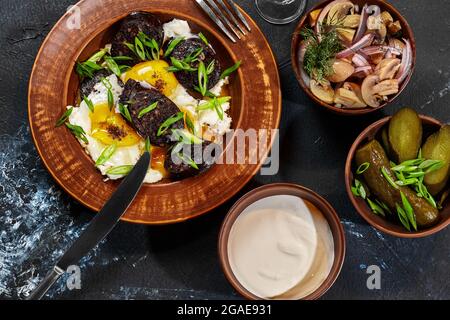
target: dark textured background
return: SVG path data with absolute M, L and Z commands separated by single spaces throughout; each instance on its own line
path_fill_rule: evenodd
M 289 63 L 290 39 L 295 23 L 284 26 L 269 25 L 257 16 L 252 0 L 240 0 L 240 4 L 254 17 L 267 35 L 279 62 L 284 101 L 281 125 L 281 168 L 278 175 L 271 177 L 257 176 L 239 195 L 261 184 L 280 181 L 297 183 L 309 187 L 326 197 L 337 210 L 345 228 L 347 240 L 347 254 L 341 275 L 334 286 L 323 298 L 328 299 L 344 298 L 395 299 L 409 298 L 450 299 L 449 259 L 450 255 L 450 229 L 425 239 L 411 240 L 398 239 L 380 233 L 370 227 L 359 217 L 347 198 L 344 186 L 344 162 L 351 143 L 365 126 L 405 105 L 412 106 L 422 113 L 450 122 L 448 95 L 450 91 L 450 69 L 448 55 L 450 39 L 449 1 L 424 0 L 392 1 L 413 27 L 417 42 L 417 66 L 411 82 L 398 100 L 382 112 L 361 118 L 344 118 L 333 115 L 313 104 L 299 88 Z M 26 294 L 47 271 L 92 217 L 92 213 L 75 202 L 56 185 L 44 168 L 32 144 L 27 122 L 27 84 L 36 53 L 46 34 L 74 0 L 1 0 L 0 59 L 0 298 L 16 298 Z M 62 279 L 47 296 L 56 299 L 126 299 L 217 299 L 233 299 L 238 297 L 224 278 L 220 269 L 216 249 L 218 232 L 224 216 L 237 197 L 220 208 L 196 220 L 182 224 L 164 227 L 148 227 L 121 223 L 102 244 L 82 261 L 82 291 L 67 291 Z M 382 289 L 371 291 L 366 288 L 366 267 L 373 264 L 380 266 L 382 271 Z M 308 1 L 310 6 L 317 1 Z

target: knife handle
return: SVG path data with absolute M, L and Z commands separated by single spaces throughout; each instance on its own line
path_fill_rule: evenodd
M 31 293 L 27 298 L 26 296 L 26 300 L 38 300 L 42 299 L 47 292 L 52 286 L 61 276 L 63 273 L 64 275 L 64 270 L 63 270 L 57 266 L 55 266 L 47 275 L 41 282 Z

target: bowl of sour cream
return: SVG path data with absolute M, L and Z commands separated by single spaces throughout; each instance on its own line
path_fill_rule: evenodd
M 239 294 L 248 299 L 302 300 L 318 299 L 333 285 L 339 274 L 343 264 L 345 253 L 345 240 L 344 231 L 338 216 L 332 206 L 322 197 L 310 190 L 299 185 L 281 183 L 266 185 L 256 189 L 243 196 L 230 210 L 223 223 L 219 238 L 219 254 L 222 268 L 227 279 Z

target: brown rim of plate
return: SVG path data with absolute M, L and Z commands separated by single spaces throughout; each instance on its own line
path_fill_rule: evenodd
M 450 224 L 450 203 L 447 204 L 443 211 L 441 211 L 441 219 L 437 224 L 429 228 L 413 232 L 409 232 L 400 225 L 389 221 L 372 213 L 370 209 L 363 199 L 354 196 L 351 190 L 351 187 L 353 179 L 353 164 L 354 156 L 358 147 L 368 139 L 373 139 L 379 131 L 381 129 L 386 125 L 392 117 L 390 116 L 382 119 L 374 123 L 365 129 L 357 138 L 353 144 L 348 154 L 345 167 L 345 183 L 348 196 L 359 215 L 368 223 L 377 229 L 393 236 L 405 238 L 419 238 L 429 236 L 442 230 Z M 420 115 L 420 117 L 424 126 L 435 127 L 438 129 L 444 124 L 437 120 L 428 116 Z M 443 212 L 445 217 L 442 217 Z
M 236 44 L 231 44 L 214 26 L 194 1 L 183 0 L 155 1 L 151 3 L 144 0 L 110 0 L 84 1 L 77 3 L 83 14 L 82 29 L 87 35 L 81 40 L 75 36 L 80 34 L 64 28 L 70 17 L 68 12 L 57 22 L 44 41 L 38 53 L 30 79 L 28 101 L 29 122 L 34 143 L 45 166 L 57 183 L 75 199 L 93 211 L 98 211 L 113 193 L 118 182 L 102 182 L 101 174 L 93 168 L 93 162 L 88 158 L 80 145 L 67 130 L 58 131 L 58 135 L 54 134 L 54 123 L 64 110 L 68 94 L 67 87 L 73 72 L 73 66 L 78 56 L 95 37 L 128 14 L 135 11 L 147 11 L 157 14 L 170 15 L 174 18 L 183 18 L 198 26 L 226 51 L 233 60 L 246 60 L 237 74 L 240 90 L 239 118 L 234 119 L 236 129 L 269 129 L 269 147 L 261 157 L 261 161 L 256 164 L 215 165 L 208 171 L 196 177 L 170 183 L 145 185 L 135 201 L 121 220 L 143 224 L 167 224 L 180 222 L 196 217 L 212 210 L 232 197 L 257 173 L 268 154 L 275 138 L 270 130 L 278 129 L 281 113 L 281 98 L 280 81 L 276 61 L 269 44 L 259 27 L 244 11 L 240 9 L 251 25 L 253 32 Z M 52 53 L 51 58 L 62 57 L 54 52 L 69 44 L 75 47 L 76 52 L 71 52 L 74 61 L 63 60 L 58 62 L 60 73 L 44 68 L 56 64 L 47 56 Z M 77 153 L 61 156 L 58 143 L 50 141 L 58 136 L 72 148 L 77 148 Z M 56 108 L 51 115 L 47 115 L 43 104 Z M 76 177 L 70 177 L 64 166 L 70 166 L 74 171 Z M 258 94 L 249 94 L 256 90 L 250 83 L 258 82 Z M 218 179 L 219 189 L 214 190 L 212 185 L 214 180 Z M 244 74 L 253 74 L 252 79 L 244 78 Z M 175 4 L 184 10 L 173 11 Z M 91 161 L 92 168 L 82 165 Z M 57 76 L 63 80 L 56 82 L 53 78 Z M 78 174 L 83 179 L 76 180 Z M 181 190 L 189 190 L 182 195 Z M 258 59 L 262 64 L 254 63 Z M 255 108 L 262 105 L 266 108 Z
M 406 30 L 406 39 L 409 39 L 411 44 L 413 56 L 412 66 L 409 74 L 400 86 L 399 91 L 396 95 L 392 96 L 383 104 L 376 108 L 367 107 L 359 109 L 343 108 L 339 108 L 324 102 L 316 97 L 302 79 L 298 58 L 298 54 L 301 38 L 299 33 L 305 26 L 308 21 L 310 12 L 323 7 L 333 0 L 327 0 L 319 3 L 309 10 L 302 18 L 294 31 L 291 43 L 291 60 L 295 75 L 301 87 L 306 93 L 315 103 L 320 105 L 337 114 L 353 116 L 366 114 L 374 112 L 383 108 L 394 101 L 402 92 L 408 84 L 414 72 L 416 61 L 416 44 L 412 29 L 406 20 L 396 8 L 385 0 L 349 0 L 353 3 L 364 5 L 364 3 L 368 3 L 380 6 L 381 10 L 385 10 L 390 12 L 395 20 L 399 20 L 402 26 L 402 30 Z
M 293 195 L 308 201 L 314 205 L 323 215 L 326 219 L 329 225 L 333 235 L 335 256 L 333 264 L 329 274 L 325 280 L 316 291 L 301 299 L 304 300 L 314 300 L 319 298 L 329 290 L 339 276 L 344 261 L 346 249 L 345 236 L 344 230 L 340 221 L 339 217 L 333 207 L 322 197 L 313 191 L 302 186 L 289 183 L 273 183 L 275 184 L 264 185 L 249 192 L 238 200 L 229 211 L 225 218 L 219 234 L 218 249 L 221 266 L 226 278 L 236 291 L 245 298 L 251 300 L 262 300 L 244 288 L 236 278 L 229 263 L 228 254 L 228 240 L 231 229 L 234 223 L 243 210 L 253 203 L 264 198 L 277 195 Z

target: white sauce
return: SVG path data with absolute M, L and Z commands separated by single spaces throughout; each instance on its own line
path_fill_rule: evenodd
M 319 211 L 312 205 L 295 196 L 282 195 L 264 198 L 254 203 L 245 209 L 236 220 L 231 230 L 228 245 L 228 255 L 232 270 L 238 281 L 248 290 L 259 297 L 269 299 L 299 299 L 306 296 L 316 290 L 323 282 L 330 272 L 334 259 L 334 246 L 332 234 L 328 223 Z

